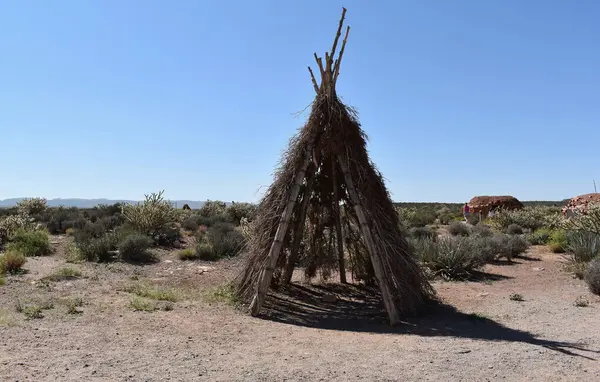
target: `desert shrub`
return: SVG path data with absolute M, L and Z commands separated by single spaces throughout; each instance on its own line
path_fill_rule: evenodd
M 549 207 L 526 207 L 520 210 L 511 210 L 499 209 L 496 213 L 493 218 L 490 219 L 492 225 L 497 229 L 501 231 L 506 231 L 511 224 L 515 224 L 521 226 L 522 228 L 534 231 L 540 228 L 545 227 L 553 228 L 557 225 L 560 219 L 560 209 Z
M 399 207 L 395 209 L 398 214 L 401 225 L 406 229 L 417 227 L 423 227 L 435 223 L 437 217 L 436 212 L 428 208 L 417 208 L 419 209 L 413 207 L 409 208 Z
M 468 237 L 442 237 L 435 241 L 428 239 L 419 239 L 413 242 L 414 248 L 422 264 L 430 270 L 432 274 L 449 280 L 456 280 L 467 279 L 473 275 L 473 273 L 484 265 L 487 259 L 488 254 L 482 251 L 479 240 L 474 240 Z
M 245 241 L 244 236 L 240 231 L 236 230 L 234 225 L 230 223 L 219 223 L 208 228 L 206 235 L 206 240 L 212 247 L 218 258 L 231 257 L 235 256 L 239 253 L 243 246 Z
M 197 221 L 196 217 L 191 216 L 182 221 L 182 226 L 185 230 L 193 232 L 198 230 L 199 226 L 199 224 Z
M 527 235 L 527 239 L 531 245 L 543 245 L 547 244 L 549 240 L 552 233 L 551 229 L 545 228 L 541 228 Z
M 218 215 L 225 215 L 226 209 L 226 204 L 221 201 L 217 201 L 207 200 L 202 206 L 199 210 L 199 215 L 205 217 L 210 217 Z
M 600 256 L 600 235 L 591 232 L 577 231 L 567 232 L 567 244 L 566 249 L 568 253 L 570 253 L 574 262 L 588 262 L 599 256 Z
M 505 257 L 508 261 L 512 261 L 512 257 L 513 258 L 523 253 L 528 249 L 529 245 L 527 241 L 521 236 L 513 235 L 495 235 L 493 238 L 495 244 L 496 258 L 500 258 Z
M 507 227 L 507 233 L 511 235 L 519 235 L 523 234 L 523 228 L 517 224 L 513 224 L 515 223 L 511 224 Z
M 20 215 L 9 215 L 0 220 L 0 243 L 3 243 L 12 240 L 13 236 L 18 230 L 32 227 L 31 226 L 31 223 L 28 218 Z
M 79 253 L 84 260 L 94 262 L 110 262 L 113 258 L 113 251 L 117 250 L 118 236 L 114 233 L 104 233 L 99 236 L 92 236 L 80 231 L 76 231 L 74 238 L 76 247 Z
M 490 237 L 494 236 L 494 233 L 492 229 L 488 226 L 482 223 L 479 224 L 472 227 L 471 228 L 471 235 L 478 237 Z
M 591 232 L 600 235 L 600 204 L 592 204 L 588 206 L 586 214 L 580 214 L 573 217 L 562 222 L 561 227 L 569 231 L 578 231 Z
M 554 230 L 550 236 L 548 243 L 550 250 L 554 253 L 564 253 L 568 245 L 567 238 L 566 234 L 564 230 Z
M 154 255 L 147 250 L 154 244 L 152 239 L 145 235 L 136 233 L 127 236 L 120 241 L 118 245 L 119 254 L 122 260 L 130 262 L 146 262 L 154 259 Z
M 198 257 L 194 248 L 187 248 L 178 252 L 178 256 L 180 260 L 193 260 L 198 258 Z
M 171 237 L 173 236 L 172 232 L 176 229 L 175 224 L 178 218 L 176 210 L 171 203 L 163 199 L 163 190 L 162 192 L 145 195 L 145 200 L 137 204 L 125 204 L 123 207 L 123 215 L 126 221 L 139 232 L 144 234 L 153 238 L 155 242 L 160 245 L 159 242 L 169 242 Z
M 22 269 L 22 266 L 26 263 L 27 259 L 22 253 L 18 251 L 13 249 L 8 249 L 4 254 L 0 255 L 0 274 L 6 273 L 15 274 L 19 273 Z
M 452 222 L 448 227 L 448 231 L 451 235 L 456 236 L 468 236 L 470 233 L 469 227 L 463 223 L 461 222 Z
M 48 232 L 41 230 L 31 230 L 19 229 L 13 236 L 11 241 L 8 245 L 7 248 L 16 250 L 26 256 L 44 256 L 52 253 L 52 248 L 50 242 Z
M 219 259 L 219 257 L 212 245 L 206 242 L 198 242 L 195 247 L 195 255 L 198 259 L 206 261 L 215 261 Z
M 157 232 L 157 233 L 154 237 L 155 244 L 160 246 L 167 247 L 177 247 L 181 239 L 181 233 L 179 229 L 175 226 L 165 226 Z
M 17 203 L 17 209 L 19 214 L 27 216 L 37 215 L 43 213 L 47 208 L 47 200 L 43 198 L 28 198 L 30 199 L 25 199 Z
M 225 214 L 218 214 L 220 215 L 215 215 L 208 217 L 203 216 L 199 215 L 194 216 L 196 223 L 200 226 L 210 227 L 216 224 L 223 223 L 233 223 L 231 218 L 229 215 Z
M 232 220 L 234 224 L 239 225 L 241 220 L 244 219 L 253 220 L 255 216 L 257 210 L 257 206 L 253 204 L 249 203 L 233 203 L 225 208 L 225 213 Z
M 585 280 L 590 290 L 593 294 L 600 295 L 600 258 L 596 258 L 590 262 L 585 273 Z
M 437 235 L 435 231 L 428 227 L 414 227 L 409 230 L 409 234 L 413 237 L 417 239 L 425 238 L 434 239 Z

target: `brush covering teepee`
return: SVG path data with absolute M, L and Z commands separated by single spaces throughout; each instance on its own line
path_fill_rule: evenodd
M 346 283 L 346 270 L 351 271 L 354 278 L 379 286 L 391 325 L 398 323 L 401 317 L 416 313 L 426 300 L 434 293 L 399 228 L 399 220 L 381 175 L 369 158 L 366 147 L 366 134 L 362 131 L 355 112 L 343 104 L 337 96 L 335 87 L 340 71 L 340 67 L 350 28 L 346 29 L 339 56 L 335 58 L 346 12 L 344 7 L 331 52 L 325 54 L 325 60 L 315 54 L 321 80 L 319 85 L 310 66 L 309 71 L 316 94 L 308 121 L 292 139 L 270 186 L 258 207 L 257 216 L 252 225 L 250 239 L 246 248 L 249 255 L 245 269 L 238 278 L 237 295 L 248 304 L 252 315 L 258 315 L 270 287 L 290 283 L 295 266 L 302 264 L 307 278 L 313 278 L 319 270 L 322 276 L 327 277 L 334 271 L 339 273 L 341 282 Z

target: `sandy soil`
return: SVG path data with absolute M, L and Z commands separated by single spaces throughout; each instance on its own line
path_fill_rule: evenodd
M 298 284 L 283 293 L 269 296 L 263 318 L 253 318 L 239 312 L 225 303 L 210 302 L 206 294 L 233 277 L 240 267 L 240 260 L 213 263 L 181 262 L 171 253 L 163 253 L 161 263 L 143 266 L 124 264 L 65 264 L 66 238 L 54 237 L 57 251 L 52 257 L 28 259 L 26 274 L 8 277 L 6 285 L 0 287 L 0 381 L 11 381 L 292 381 L 493 381 L 498 380 L 589 381 L 600 380 L 600 298 L 590 294 L 583 283 L 562 270 L 565 260 L 538 247 L 531 248 L 526 258 L 516 259 L 514 264 L 486 265 L 487 276 L 480 281 L 459 283 L 441 282 L 434 284 L 443 302 L 426 316 L 408 321 L 399 327 L 389 328 L 376 295 L 358 287 Z M 180 298 L 169 311 L 136 312 L 130 305 L 133 294 L 123 290 L 141 281 L 174 288 Z M 46 278 L 65 266 L 80 270 L 82 277 L 53 281 Z M 29 319 L 16 309 L 19 304 L 23 307 L 34 305 L 44 307 L 43 318 Z M 324 292 L 337 294 L 338 302 L 325 304 L 320 297 Z M 78 300 L 84 304 L 69 313 L 68 304 Z M 521 294 L 523 301 L 511 299 L 512 294 Z M 585 306 L 574 306 L 578 299 Z

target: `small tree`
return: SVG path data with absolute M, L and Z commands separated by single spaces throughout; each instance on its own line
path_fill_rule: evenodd
M 172 229 L 177 219 L 177 211 L 171 203 L 163 198 L 164 190 L 157 193 L 153 193 L 149 195 L 145 195 L 145 201 L 135 204 L 127 204 L 123 205 L 122 213 L 125 218 L 131 225 L 134 229 L 148 236 L 155 238 L 167 230 Z
M 17 203 L 17 209 L 20 215 L 31 216 L 40 214 L 47 209 L 47 200 L 44 198 L 28 198 L 30 199 L 25 199 Z

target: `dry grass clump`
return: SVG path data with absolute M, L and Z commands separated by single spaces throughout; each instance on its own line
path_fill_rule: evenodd
M 27 260 L 25 256 L 22 253 L 15 249 L 8 249 L 4 254 L 0 255 L 0 275 L 6 273 L 13 274 L 17 274 L 23 272 L 23 266 Z
M 585 273 L 585 277 L 584 278 L 590 290 L 593 294 L 600 295 L 600 258 L 596 258 L 590 262 Z

